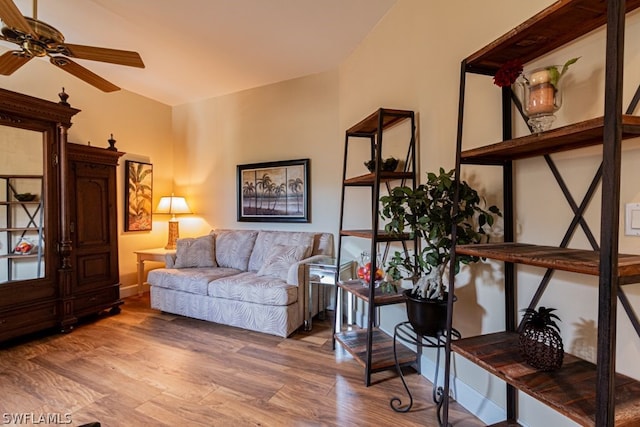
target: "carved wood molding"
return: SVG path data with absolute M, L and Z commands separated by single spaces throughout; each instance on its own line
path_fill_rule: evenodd
M 53 123 L 59 123 L 69 127 L 71 126 L 71 118 L 81 110 L 77 109 L 57 103 L 2 89 L 0 89 L 0 108 L 3 120 L 9 120 L 14 123 L 18 123 L 26 119 L 32 120 L 36 120 L 40 122 L 45 121 Z

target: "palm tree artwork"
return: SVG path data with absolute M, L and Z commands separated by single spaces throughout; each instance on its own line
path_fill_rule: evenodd
M 150 164 L 133 161 L 127 161 L 127 200 L 126 198 L 127 206 L 126 231 L 140 231 L 151 230 L 152 226 L 152 165 Z
M 239 205 L 242 218 L 280 217 L 289 218 L 304 218 L 305 213 L 303 206 L 306 176 L 306 164 L 290 164 L 280 166 L 266 163 L 260 164 L 239 166 L 239 179 L 241 199 Z
M 299 214 L 302 210 L 302 199 L 303 181 L 299 177 L 295 179 L 289 179 L 289 186 L 291 193 L 295 196 L 297 203 L 297 211 Z

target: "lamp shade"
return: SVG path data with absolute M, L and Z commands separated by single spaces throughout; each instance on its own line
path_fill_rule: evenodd
M 176 243 L 179 236 L 179 227 L 177 219 L 175 217 L 176 214 L 188 214 L 192 213 L 184 197 L 177 197 L 172 194 L 171 196 L 161 197 L 155 212 L 159 214 L 169 214 L 173 216 L 168 223 L 168 242 L 164 249 L 176 249 Z
M 156 209 L 156 213 L 161 214 L 168 214 L 172 215 L 181 214 L 188 214 L 192 213 L 184 197 L 178 197 L 173 195 L 171 196 L 161 197 L 161 198 Z

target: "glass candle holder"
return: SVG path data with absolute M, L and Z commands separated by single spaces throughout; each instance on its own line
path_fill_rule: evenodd
M 516 91 L 522 103 L 523 110 L 528 119 L 528 123 L 534 133 L 539 133 L 550 129 L 555 119 L 555 112 L 559 110 L 562 105 L 562 79 L 559 70 L 562 66 L 549 66 L 547 67 L 539 68 L 523 74 L 516 82 Z

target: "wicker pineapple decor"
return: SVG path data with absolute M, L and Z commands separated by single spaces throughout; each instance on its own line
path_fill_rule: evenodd
M 529 308 L 525 310 L 523 321 L 522 329 L 519 335 L 519 341 L 520 349 L 524 355 L 527 363 L 536 368 L 545 371 L 550 371 L 558 369 L 562 366 L 564 354 L 562 339 L 559 334 L 559 328 L 553 319 L 561 320 L 552 312 L 556 309 L 541 306 L 537 311 Z

